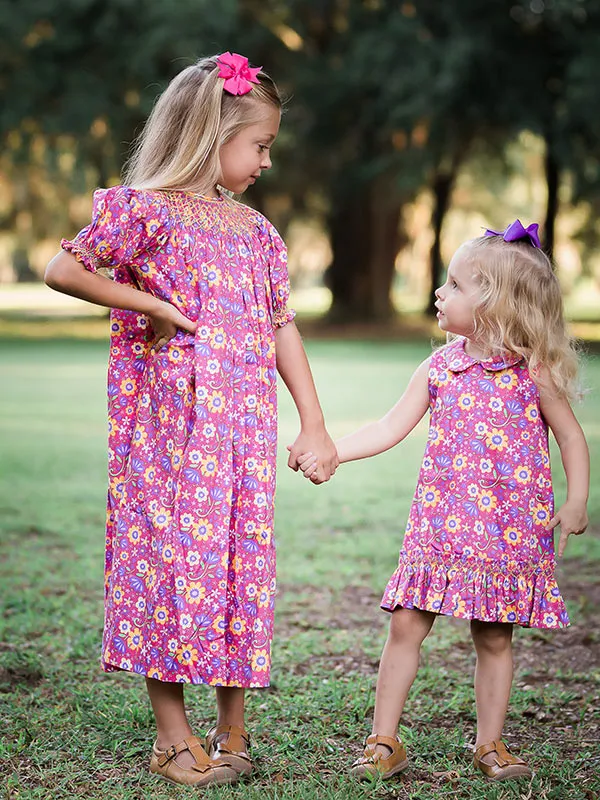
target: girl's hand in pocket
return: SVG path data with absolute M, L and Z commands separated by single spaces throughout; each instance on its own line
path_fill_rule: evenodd
M 152 344 L 152 350 L 157 351 L 169 342 L 177 333 L 179 329 L 186 331 L 190 333 L 195 333 L 198 323 L 191 320 L 186 317 L 173 305 L 165 301 L 161 301 L 155 312 L 149 315 L 155 337 Z

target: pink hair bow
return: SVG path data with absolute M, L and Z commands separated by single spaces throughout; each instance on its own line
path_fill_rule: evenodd
M 536 248 L 541 248 L 541 244 L 538 233 L 539 223 L 533 223 L 525 228 L 518 219 L 512 223 L 503 231 L 486 230 L 484 236 L 494 236 L 498 235 L 502 236 L 505 242 L 512 242 L 522 240 L 526 240 Z
M 251 91 L 253 84 L 258 84 L 261 82 L 256 78 L 262 67 L 253 68 L 249 66 L 249 62 L 247 58 L 241 55 L 235 53 L 225 52 L 217 57 L 217 61 L 219 65 L 219 77 L 224 78 L 224 84 L 223 89 L 227 92 L 233 95 L 243 95 Z

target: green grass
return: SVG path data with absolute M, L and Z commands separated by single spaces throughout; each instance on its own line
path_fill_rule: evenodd
M 571 542 L 559 574 L 575 626 L 557 634 L 517 632 L 515 647 L 517 674 L 506 731 L 508 740 L 529 755 L 538 772 L 530 784 L 489 785 L 473 773 L 465 747 L 473 738 L 472 654 L 466 625 L 442 618 L 424 645 L 423 662 L 402 722 L 412 768 L 391 783 L 358 785 L 346 773 L 369 728 L 378 658 L 385 638 L 387 616 L 378 610 L 379 595 L 394 567 L 426 437 L 424 423 L 400 446 L 376 459 L 342 466 L 332 483 L 316 488 L 285 468 L 285 446 L 297 433 L 293 405 L 282 390 L 280 408 L 281 456 L 277 502 L 279 592 L 271 689 L 248 692 L 248 725 L 254 736 L 258 775 L 245 785 L 204 791 L 207 798 L 356 800 L 364 798 L 457 798 L 591 800 L 600 794 L 598 742 L 600 695 L 598 600 L 600 596 L 600 490 L 594 484 L 590 507 L 592 533 Z M 130 675 L 101 673 L 98 662 L 102 619 L 102 581 L 106 446 L 104 385 L 107 345 L 103 340 L 7 339 L 0 343 L 0 478 L 0 506 L 2 629 L 0 635 L 0 771 L 8 800 L 190 798 L 199 792 L 162 784 L 145 772 L 154 725 L 141 679 Z M 429 353 L 429 343 L 313 341 L 307 346 L 332 434 L 339 435 L 384 412 L 397 399 L 417 363 Z M 588 435 L 594 464 L 600 455 L 600 359 L 589 358 L 585 376 L 592 391 L 577 412 Z M 191 714 L 199 732 L 214 722 L 213 692 L 198 688 L 188 691 Z M 558 465 L 555 471 L 558 500 L 564 495 L 564 480 Z

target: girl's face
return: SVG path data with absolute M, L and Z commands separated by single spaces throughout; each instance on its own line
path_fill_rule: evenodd
M 437 299 L 435 305 L 438 310 L 437 316 L 440 329 L 447 332 L 467 337 L 471 337 L 474 333 L 474 308 L 479 300 L 481 291 L 473 265 L 465 246 L 461 246 L 453 257 L 448 268 L 446 282 L 436 290 L 435 294 Z
M 260 177 L 261 172 L 271 167 L 270 149 L 278 133 L 281 115 L 279 110 L 269 105 L 264 104 L 264 112 L 259 121 L 243 129 L 220 148 L 219 155 L 221 166 L 221 174 L 219 182 L 222 186 L 235 194 L 241 194 Z

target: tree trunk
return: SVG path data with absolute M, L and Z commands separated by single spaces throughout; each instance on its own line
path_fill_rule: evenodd
M 545 233 L 544 246 L 547 253 L 551 256 L 554 248 L 555 232 L 555 224 L 558 208 L 559 169 L 558 162 L 553 151 L 551 137 L 546 137 L 545 173 L 547 186 L 547 201 L 545 225 Z
M 329 229 L 333 254 L 333 260 L 325 275 L 325 281 L 333 296 L 328 318 L 332 322 L 388 322 L 394 315 L 391 293 L 396 257 L 400 246 L 399 222 L 402 203 L 387 186 L 387 192 L 383 191 L 380 181 L 374 181 L 371 187 L 342 198 L 338 198 L 329 219 Z
M 441 236 L 444 220 L 449 207 L 457 170 L 454 166 L 451 170 L 438 171 L 434 178 L 432 188 L 434 195 L 434 207 L 432 215 L 432 224 L 434 232 L 434 239 L 430 253 L 430 290 L 427 308 L 427 313 L 431 315 L 435 314 L 435 290 L 440 286 L 443 269 L 443 263 L 441 255 Z

